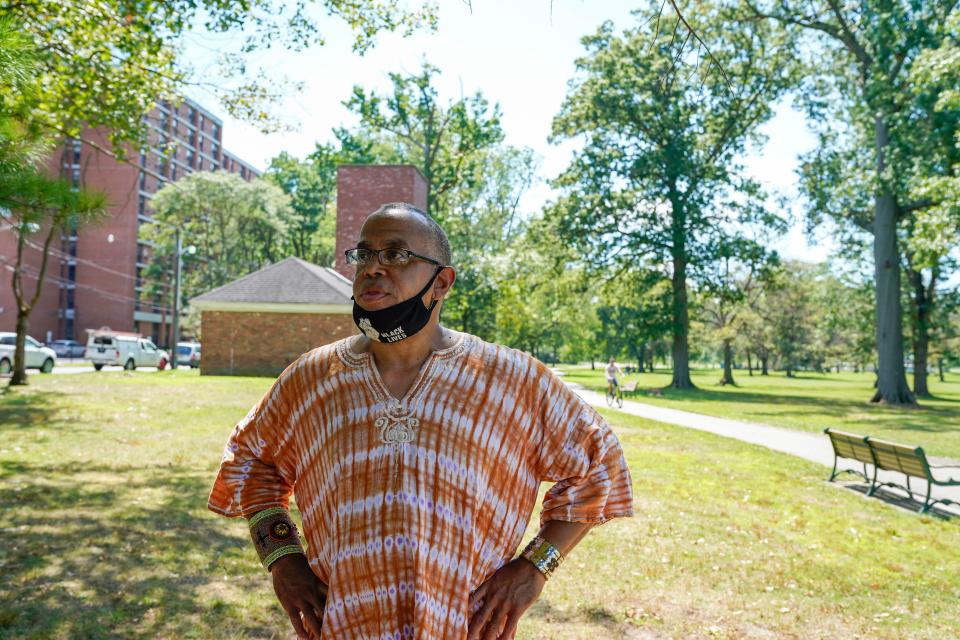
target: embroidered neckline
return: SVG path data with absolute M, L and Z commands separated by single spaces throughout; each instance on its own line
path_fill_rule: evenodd
M 371 352 L 357 353 L 352 350 L 351 344 L 354 337 L 344 339 L 336 343 L 336 352 L 343 362 L 353 368 L 366 368 L 364 377 L 366 384 L 371 387 L 375 394 L 389 409 L 398 409 L 412 406 L 417 398 L 432 376 L 433 370 L 437 362 L 455 357 L 464 352 L 474 339 L 473 335 L 462 333 L 457 343 L 445 348 L 432 351 L 427 357 L 413 384 L 402 398 L 395 398 L 387 389 L 378 370 Z

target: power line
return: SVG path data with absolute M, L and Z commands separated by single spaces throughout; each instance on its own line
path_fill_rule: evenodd
M 129 302 L 138 303 L 142 306 L 148 306 L 153 308 L 154 312 L 162 312 L 169 309 L 169 306 L 146 301 L 114 292 L 106 291 L 90 285 L 68 281 L 57 276 L 47 273 L 44 279 L 65 287 L 73 285 L 78 288 L 90 290 L 96 292 L 105 298 L 118 302 Z M 27 265 L 21 265 L 21 272 L 39 281 L 39 271 Z M 4 263 L 4 267 L 9 271 L 13 272 L 16 270 L 5 257 L 0 256 L 0 262 Z

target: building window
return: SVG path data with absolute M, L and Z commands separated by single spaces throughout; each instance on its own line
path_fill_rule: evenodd
M 189 132 L 189 145 L 192 146 L 196 146 L 196 130 L 190 127 Z
M 202 154 L 204 151 L 204 139 L 201 135 L 199 142 L 199 146 L 198 149 Z
M 139 176 L 139 189 L 142 191 L 146 191 L 146 174 L 144 171 L 140 171 Z
M 73 164 L 79 165 L 81 160 L 82 142 L 79 140 L 72 140 Z
M 188 118 L 191 123 L 195 122 L 196 118 L 196 111 L 192 106 L 188 106 Z
M 211 140 L 211 154 L 214 159 L 218 158 L 219 149 L 219 145 L 218 144 L 215 140 Z
M 68 266 L 68 281 L 73 282 L 76 280 L 76 263 L 69 263 Z
M 75 289 L 71 286 L 66 289 L 66 308 L 70 309 L 74 308 L 75 304 Z
M 201 114 L 199 117 L 198 126 L 199 130 L 203 133 L 205 123 L 205 119 L 204 115 Z
M 186 154 L 186 162 L 189 167 L 194 167 L 195 154 L 193 150 L 188 150 Z
M 171 181 L 176 181 L 177 179 L 177 171 L 178 167 L 174 162 L 171 166 L 171 176 L 170 174 Z
M 217 124 L 213 124 L 211 128 L 211 133 L 213 138 L 215 139 L 219 139 L 220 137 L 220 132 L 219 127 Z

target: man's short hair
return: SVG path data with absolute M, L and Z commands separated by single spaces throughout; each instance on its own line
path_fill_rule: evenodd
M 416 215 L 426 224 L 429 232 L 429 241 L 434 255 L 431 256 L 446 266 L 452 265 L 452 259 L 449 241 L 445 232 L 442 228 L 430 215 L 409 203 L 401 202 L 385 203 L 370 215 L 387 214 L 394 212 L 401 212 Z

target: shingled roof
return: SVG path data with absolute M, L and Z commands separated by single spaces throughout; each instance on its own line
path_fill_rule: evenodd
M 200 308 L 250 307 L 262 304 L 268 306 L 285 305 L 308 305 L 312 307 L 338 305 L 351 305 L 352 286 L 351 282 L 331 268 L 321 267 L 295 257 L 290 257 L 191 299 L 191 303 Z

